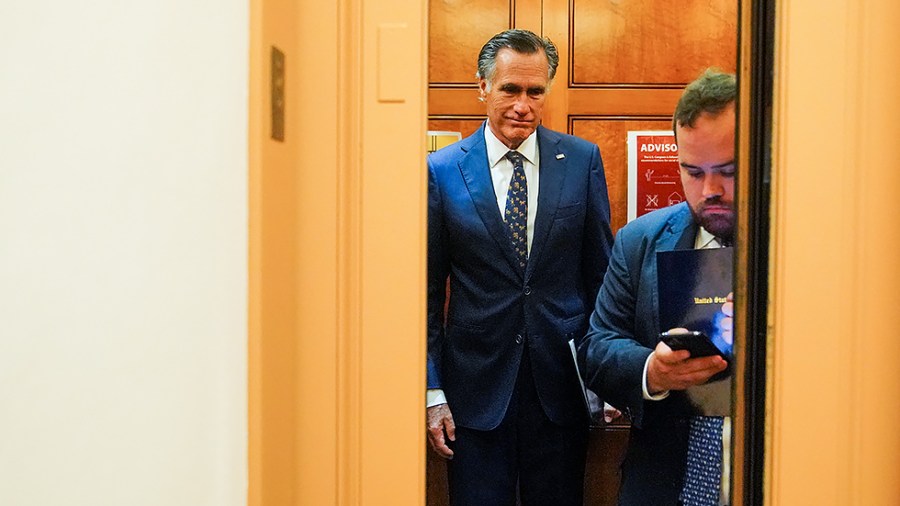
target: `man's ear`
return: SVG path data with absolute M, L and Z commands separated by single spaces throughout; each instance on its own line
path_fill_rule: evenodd
M 483 78 L 479 79 L 479 100 L 483 102 L 485 101 L 487 90 L 487 85 L 488 85 L 487 81 Z

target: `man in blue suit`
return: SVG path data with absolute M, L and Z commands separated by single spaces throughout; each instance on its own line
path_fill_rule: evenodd
M 701 446 L 701 422 L 723 421 L 700 416 L 684 392 L 689 387 L 703 384 L 728 365 L 720 356 L 691 358 L 686 350 L 674 351 L 659 339 L 659 324 L 656 252 L 663 251 L 720 247 L 730 243 L 734 233 L 735 114 L 736 84 L 734 76 L 709 70 L 686 88 L 675 110 L 673 124 L 679 151 L 680 172 L 686 202 L 653 212 L 629 223 L 618 232 L 607 271 L 590 320 L 590 329 L 578 352 L 587 386 L 632 418 L 632 429 L 622 469 L 619 505 L 640 506 L 709 505 L 728 504 L 721 484 L 722 431 L 705 433 L 720 439 Z M 728 313 L 723 324 L 730 326 L 731 302 L 722 307 Z M 716 453 L 689 459 L 705 448 Z
M 588 314 L 606 268 L 611 241 L 608 195 L 599 149 L 594 144 L 540 127 L 542 108 L 558 63 L 558 53 L 551 42 L 523 29 L 500 32 L 484 45 L 477 60 L 480 95 L 487 107 L 487 121 L 476 133 L 429 156 L 428 307 L 428 438 L 435 452 L 448 459 L 450 502 L 455 505 L 514 505 L 518 491 L 523 505 L 581 505 L 588 424 L 586 408 L 568 341 L 585 335 Z M 444 314 L 446 285 L 449 277 L 449 308 Z

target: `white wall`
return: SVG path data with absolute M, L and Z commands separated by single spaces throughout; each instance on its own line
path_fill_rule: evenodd
M 0 505 L 224 506 L 246 504 L 246 333 L 248 0 L 93 0 L 86 2 L 44 0 L 0 1 Z

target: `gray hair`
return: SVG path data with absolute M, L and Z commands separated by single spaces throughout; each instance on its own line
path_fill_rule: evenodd
M 518 53 L 525 54 L 532 54 L 543 51 L 547 58 L 548 64 L 548 78 L 551 82 L 555 75 L 559 60 L 558 52 L 556 47 L 549 38 L 541 38 L 529 30 L 511 29 L 497 34 L 484 44 L 478 56 L 478 69 L 475 76 L 480 79 L 485 79 L 489 87 L 494 75 L 496 67 L 496 57 L 499 51 L 504 48 L 509 48 Z
M 737 85 L 735 75 L 710 68 L 705 71 L 694 81 L 687 85 L 676 107 L 673 117 L 673 131 L 679 125 L 686 127 L 693 127 L 696 120 L 701 113 L 718 114 L 737 99 Z

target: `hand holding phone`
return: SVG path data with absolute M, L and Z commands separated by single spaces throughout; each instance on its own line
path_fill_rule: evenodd
M 660 333 L 660 340 L 647 363 L 647 384 L 648 392 L 653 395 L 670 390 L 682 390 L 709 382 L 727 378 L 730 374 L 731 364 L 727 356 L 723 354 L 703 332 L 672 329 L 672 331 Z M 670 350 L 688 350 L 691 355 L 686 359 Z
M 728 361 L 728 358 L 710 339 L 707 335 L 699 331 L 681 331 L 677 332 L 664 332 L 660 334 L 660 339 L 673 350 L 688 350 L 692 358 L 711 356 L 718 355 Z

